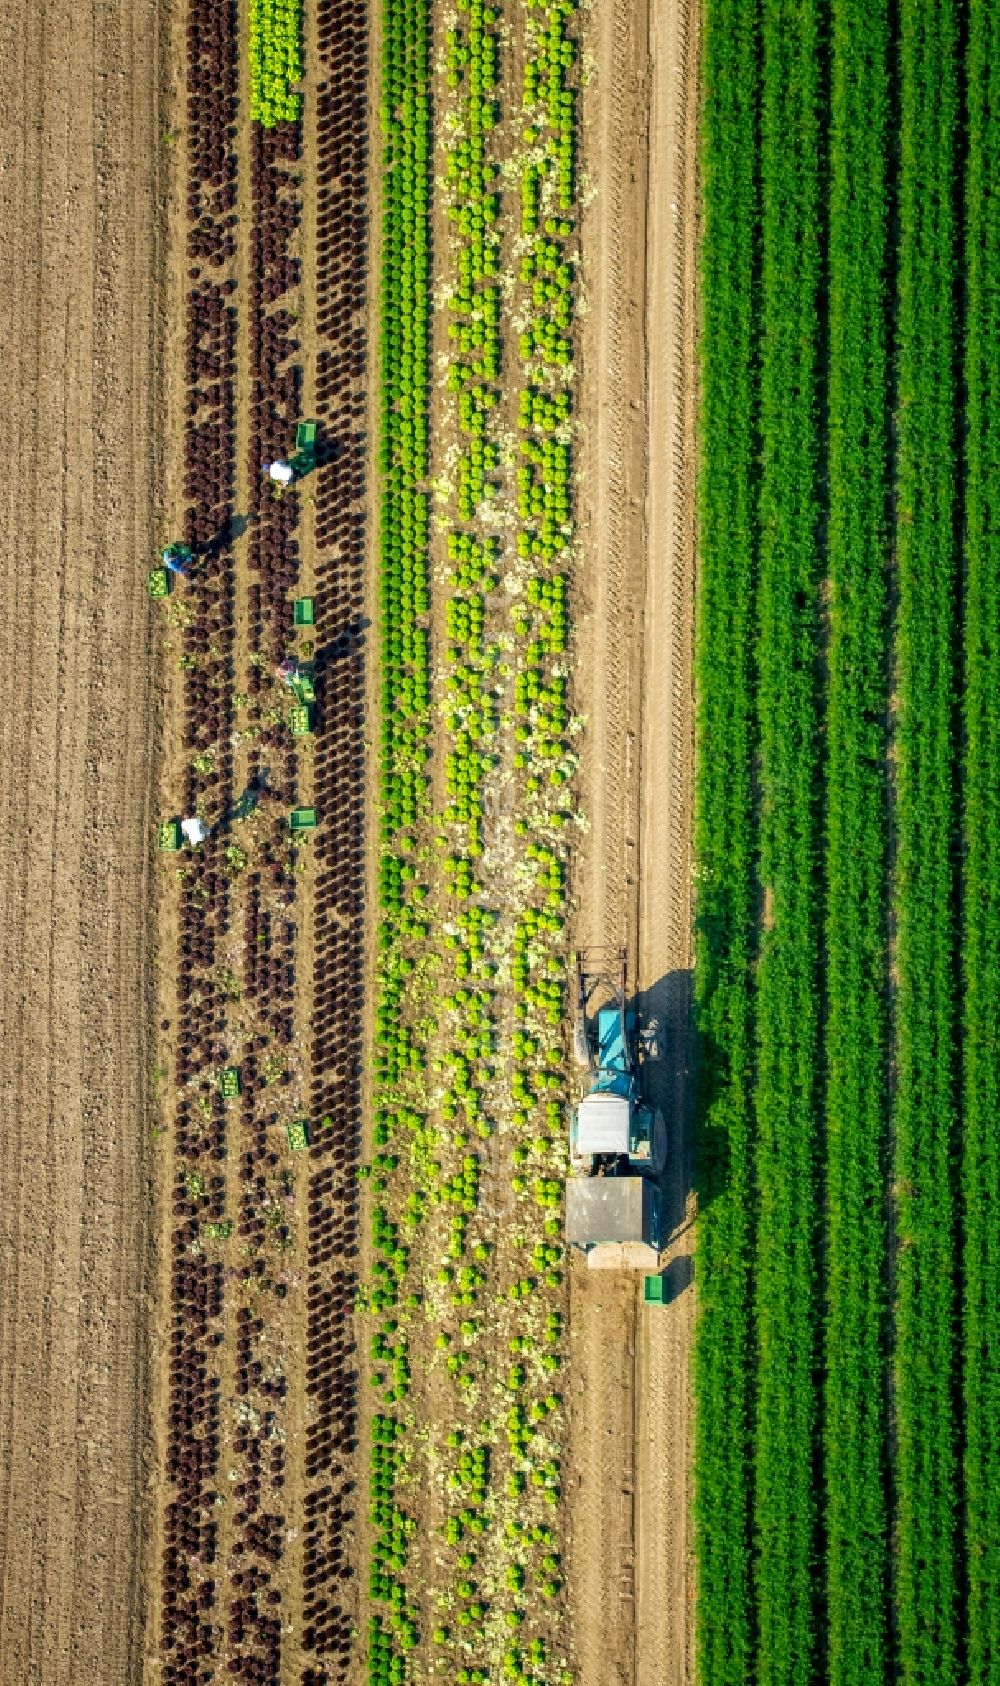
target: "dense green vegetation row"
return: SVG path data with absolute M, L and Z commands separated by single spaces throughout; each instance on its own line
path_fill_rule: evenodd
M 400 860 L 411 828 L 427 808 L 426 746 L 429 685 L 427 506 L 430 301 L 427 286 L 430 245 L 429 161 L 431 154 L 429 82 L 430 12 L 425 0 L 383 0 L 381 115 L 383 138 L 379 359 L 381 398 L 379 429 L 380 509 L 379 534 L 379 596 L 381 655 L 380 840 L 377 1026 L 392 1029 L 376 1057 L 374 1142 L 380 1149 L 392 1144 L 394 1133 L 411 1121 L 400 1101 L 401 1080 L 422 1055 L 400 1020 L 414 965 L 408 951 L 413 915 L 402 899 Z M 404 1509 L 399 1477 L 405 1466 L 404 1422 L 397 1408 L 408 1388 L 408 1342 L 401 1329 L 392 1352 L 398 1386 L 389 1396 L 389 1410 L 373 1417 L 368 1513 L 373 1542 L 368 1586 L 367 1675 L 369 1686 L 399 1686 L 405 1677 L 405 1656 L 418 1643 L 417 1607 L 404 1580 L 417 1521 Z M 381 1200 L 371 1207 L 371 1247 L 376 1260 L 373 1305 L 382 1314 L 396 1311 L 408 1257 L 398 1229 Z
M 958 1678 L 955 1534 L 957 1479 L 955 1391 L 955 1211 L 952 1193 L 955 1117 L 955 757 L 953 719 L 955 705 L 957 453 L 955 289 L 958 243 L 955 209 L 958 125 L 957 9 L 951 0 L 904 0 L 901 10 L 901 133 L 896 512 L 896 551 L 898 572 L 896 770 L 897 856 L 894 889 L 898 970 L 896 1023 L 897 1089 L 893 1118 L 896 1205 L 895 1412 L 897 1449 L 898 1563 L 897 1597 L 902 1678 L 907 1686 L 947 1686 Z
M 705 45 L 705 212 L 703 258 L 703 426 L 714 448 L 705 455 L 700 501 L 701 550 L 697 662 L 699 777 L 695 823 L 699 872 L 696 938 L 696 1009 L 699 1034 L 700 1219 L 699 1223 L 701 1319 L 695 1360 L 698 1403 L 696 1528 L 699 1560 L 698 1658 L 700 1678 L 717 1686 L 735 1686 L 749 1678 L 753 1657 L 750 1606 L 751 1281 L 753 1152 L 750 1126 L 752 1043 L 749 990 L 754 908 L 752 819 L 753 695 L 752 633 L 755 511 L 755 424 L 753 309 L 757 206 L 754 165 L 758 87 L 755 7 L 746 0 L 717 0 Z
M 888 1543 L 884 1482 L 886 1421 L 885 1326 L 886 954 L 884 900 L 886 876 L 886 609 L 888 400 L 886 243 L 887 238 L 886 162 L 889 34 L 883 0 L 834 0 L 832 15 L 829 208 L 829 514 L 827 560 L 830 596 L 828 658 L 826 803 L 827 951 L 826 1104 L 826 1296 L 824 1428 L 828 1673 L 833 1686 L 867 1686 L 885 1676 Z
M 816 1635 L 813 1574 L 815 1519 L 812 1449 L 816 1415 L 816 1148 L 819 1010 L 817 961 L 821 912 L 816 875 L 819 768 L 816 661 L 818 610 L 818 406 L 817 402 L 820 162 L 818 12 L 815 0 L 765 0 L 763 7 L 763 87 L 761 137 L 762 261 L 760 380 L 761 487 L 758 616 L 760 779 L 759 867 L 763 899 L 757 979 L 757 1170 L 759 1213 L 755 1270 L 758 1349 L 755 1506 L 759 1637 L 756 1676 L 762 1686 L 788 1686 L 808 1678 Z
M 967 422 L 964 832 L 965 881 L 963 942 L 964 984 L 964 1245 L 963 1266 L 966 1525 L 969 1587 L 966 1623 L 969 1686 L 986 1686 L 1000 1678 L 1000 1229 L 1000 1135 L 996 1124 L 1000 1115 L 1000 800 L 1000 408 L 1000 206 L 995 189 L 1000 176 L 1000 3 L 985 0 L 969 14 L 968 103 L 966 418 Z
M 1000 1679 L 1000 1286 L 997 1007 L 1000 966 L 1000 579 L 999 498 L 1000 222 L 993 195 L 1000 159 L 1000 6 L 969 8 L 965 82 L 958 8 L 951 1 L 709 0 L 706 23 L 702 580 L 699 600 L 698 1003 L 701 1038 L 697 1507 L 700 1669 L 702 1681 L 978 1683 Z

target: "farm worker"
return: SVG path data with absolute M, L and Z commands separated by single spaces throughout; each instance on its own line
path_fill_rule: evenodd
M 191 553 L 188 547 L 177 544 L 170 544 L 162 551 L 162 562 L 168 570 L 183 577 L 188 577 L 188 572 L 182 561 L 191 561 Z
M 277 676 L 289 686 L 293 686 L 298 676 L 298 665 L 294 658 L 288 656 L 279 665 L 276 670 Z
M 294 472 L 290 464 L 282 460 L 277 460 L 265 466 L 270 479 L 280 485 L 285 486 L 289 485 L 294 478 Z

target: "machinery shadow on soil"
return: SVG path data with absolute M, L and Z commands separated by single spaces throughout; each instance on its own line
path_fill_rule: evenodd
M 643 1078 L 644 1092 L 650 1103 L 663 1113 L 667 1134 L 666 1168 L 660 1180 L 665 1244 L 673 1240 L 689 1220 L 694 1184 L 694 1069 L 693 972 L 689 969 L 677 969 L 663 975 L 647 989 L 638 992 L 629 1004 L 646 1023 L 655 1018 L 658 1025 L 658 1057 L 645 1063 Z M 677 1276 L 676 1293 L 688 1285 L 689 1278 L 683 1282 Z M 685 1261 L 677 1260 L 678 1273 Z
M 673 1257 L 660 1274 L 663 1282 L 662 1304 L 668 1305 L 676 1301 L 692 1285 L 694 1278 L 695 1261 L 693 1254 L 685 1253 Z

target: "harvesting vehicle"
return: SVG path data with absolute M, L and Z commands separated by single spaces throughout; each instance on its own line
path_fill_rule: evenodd
M 566 1190 L 566 1240 L 585 1253 L 590 1267 L 620 1266 L 649 1269 L 658 1263 L 661 1217 L 659 1180 L 666 1160 L 666 1131 L 662 1113 L 651 1106 L 643 1094 L 643 1067 L 658 1054 L 656 1020 L 643 1023 L 635 1011 L 626 1007 L 627 961 L 625 950 L 598 948 L 578 955 L 574 1050 L 575 1062 L 585 1074 L 583 1091 L 570 1117 L 570 1173 Z

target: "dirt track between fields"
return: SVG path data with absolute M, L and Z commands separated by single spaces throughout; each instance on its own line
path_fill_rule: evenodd
M 0 751 L 0 1116 L 0 1678 L 6 1686 L 123 1686 L 137 1680 L 142 1628 L 146 1393 L 145 1319 L 149 1237 L 147 861 L 151 819 L 150 651 L 145 581 L 157 479 L 155 323 L 158 9 L 154 0 L 12 0 L 0 17 L 0 293 L 4 323 L 0 399 L 5 421 Z
M 650 1094 L 667 1118 L 669 1155 L 664 1187 L 668 1305 L 653 1310 L 641 1304 L 641 1279 L 573 1264 L 571 1326 L 573 1365 L 571 1585 L 575 1598 L 581 1686 L 688 1686 L 693 1679 L 693 1565 L 691 1547 L 691 1351 L 694 1311 L 690 1120 L 691 816 L 693 743 L 691 659 L 695 551 L 697 7 L 691 0 L 612 0 L 592 11 L 588 45 L 596 74 L 585 99 L 584 166 L 596 191 L 582 224 L 587 308 L 582 389 L 592 396 L 581 447 L 581 533 L 586 561 L 577 697 L 588 718 L 582 799 L 592 828 L 577 870 L 579 944 L 627 943 L 631 983 L 641 1010 L 660 1019 L 663 1059 L 648 1072 Z

